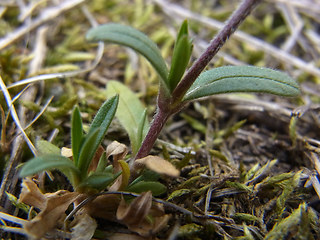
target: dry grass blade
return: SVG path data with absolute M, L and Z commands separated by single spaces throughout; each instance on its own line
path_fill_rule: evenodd
M 77 75 L 88 72 L 92 70 L 97 66 L 101 59 L 103 54 L 104 45 L 101 41 L 98 46 L 96 57 L 92 65 L 85 69 L 81 70 L 70 71 L 66 72 L 58 73 L 47 74 L 39 75 L 22 80 L 12 84 L 8 86 L 8 89 L 27 84 L 48 80 L 59 78 L 65 78 L 77 76 Z
M 26 34 L 43 24 L 55 18 L 62 13 L 84 2 L 86 0 L 70 0 L 68 1 L 63 1 L 61 4 L 57 6 L 53 6 L 43 10 L 39 17 L 34 20 L 32 20 L 30 24 L 28 23 L 25 24 L 20 27 L 2 39 L 0 41 L 0 50 L 6 47 Z
M 54 96 L 51 96 L 47 101 L 44 106 L 43 106 L 39 112 L 34 118 L 24 129 L 25 130 L 32 126 L 43 114 L 46 110 L 51 102 L 53 100 Z
M 13 119 L 24 138 L 30 149 L 35 156 L 37 155 L 37 151 L 35 147 L 25 132 L 24 129 L 21 124 L 18 116 L 14 106 L 9 92 L 0 75 L 0 87 L 3 93 L 6 100 L 7 104 L 9 108 Z
M 27 221 L 25 220 L 14 216 L 3 212 L 0 212 L 0 218 L 7 221 L 11 221 L 10 222 L 22 225 L 26 223 Z

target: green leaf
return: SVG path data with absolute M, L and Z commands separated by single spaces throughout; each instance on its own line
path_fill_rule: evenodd
M 98 138 L 102 138 L 107 130 L 116 112 L 119 100 L 119 96 L 115 95 L 106 101 L 100 108 L 94 119 L 91 124 L 89 131 L 94 131 L 96 128 L 100 128 L 101 132 Z
M 158 73 L 165 84 L 168 87 L 167 79 L 168 75 L 168 70 L 165 62 L 156 44 L 148 37 L 143 33 L 131 27 L 113 23 L 109 23 L 90 29 L 87 33 L 85 38 L 89 41 L 102 41 L 119 44 L 133 49 L 141 54 L 148 60 Z
M 36 142 L 36 147 L 39 153 L 39 155 L 54 154 L 60 155 L 60 149 L 56 146 L 49 142 L 45 140 L 40 140 Z
M 183 100 L 186 101 L 193 100 L 199 98 L 216 94 L 236 92 L 261 92 L 274 94 L 284 96 L 297 96 L 300 92 L 297 82 L 286 74 L 281 72 L 270 69 L 251 66 L 224 66 L 207 71 L 202 73 L 196 80 L 187 92 Z
M 186 69 L 190 59 L 192 51 L 193 46 L 191 41 L 188 36 L 188 25 L 187 21 L 184 21 L 181 27 L 177 37 L 173 52 L 171 66 L 168 78 L 169 88 L 171 92 L 172 92 L 177 85 L 181 79 Z
M 49 155 L 45 155 L 37 157 L 34 158 L 25 163 L 22 167 L 20 173 L 20 177 L 25 177 L 33 175 L 42 171 L 47 171 L 51 170 L 56 169 L 60 170 L 71 182 L 73 185 L 76 183 L 76 179 L 79 177 L 80 173 L 79 171 L 74 164 L 70 159 L 60 155 L 50 154 Z
M 96 168 L 95 172 L 104 172 L 104 171 L 106 167 L 107 160 L 106 156 L 106 152 L 104 151 L 100 157 L 98 164 Z
M 136 131 L 135 137 L 136 139 L 136 143 L 133 150 L 133 154 L 135 154 L 137 152 L 141 145 L 143 141 L 148 129 L 149 129 L 149 123 L 147 119 L 147 109 L 144 109 L 144 110 L 141 116 L 140 115 L 140 119 L 137 130 Z
M 127 87 L 121 83 L 117 81 L 109 81 L 107 87 L 107 96 L 118 94 L 120 98 L 117 113 L 116 111 L 116 116 L 129 135 L 132 151 L 134 155 L 137 152 L 149 128 L 149 124 L 146 117 L 144 117 L 145 114 L 145 109 L 142 105 L 138 97 Z M 143 122 L 142 118 L 144 118 L 144 122 Z
M 94 130 L 89 132 L 85 137 L 84 143 L 82 144 L 79 156 L 78 163 L 78 169 L 79 169 L 81 173 L 81 177 L 82 177 L 86 176 L 88 169 L 88 168 L 95 153 L 96 153 L 97 147 L 94 147 L 98 144 L 95 144 L 99 141 L 97 140 L 99 135 L 100 130 L 99 128 L 95 128 Z
M 162 194 L 166 192 L 167 190 L 166 186 L 158 182 L 154 182 L 148 181 L 150 182 L 145 181 L 141 181 L 129 186 L 126 190 L 127 191 L 131 192 L 140 193 L 144 192 L 151 191 L 153 196 L 157 196 Z
M 75 107 L 72 114 L 71 123 L 71 143 L 73 156 L 73 160 L 75 163 L 75 165 L 77 165 L 80 152 L 81 145 L 83 138 L 83 132 L 82 121 L 79 109 L 78 107 Z
M 104 173 L 98 172 L 100 173 L 94 172 L 96 173 L 93 173 L 81 182 L 78 186 L 77 190 L 81 192 L 83 192 L 86 188 L 93 189 L 99 191 L 103 190 L 104 189 L 116 179 L 121 173 L 122 172 L 120 172 L 116 174 L 108 173 Z
M 102 141 L 109 126 L 114 117 L 117 107 L 119 99 L 118 94 L 105 102 L 100 108 L 91 125 L 87 135 L 84 137 L 84 141 L 81 147 L 79 155 L 78 163 L 77 165 L 81 172 L 84 177 L 93 157 Z

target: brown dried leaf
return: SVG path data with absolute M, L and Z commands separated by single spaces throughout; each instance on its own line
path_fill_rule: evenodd
M 123 144 L 120 143 L 116 141 L 113 141 L 112 143 L 108 145 L 106 152 L 106 155 L 108 159 L 111 155 L 113 157 L 113 161 L 116 162 L 119 160 L 122 160 L 127 155 L 128 151 L 127 147 Z
M 114 141 L 107 147 L 106 154 L 106 155 L 108 159 L 111 155 L 113 158 L 113 163 L 112 161 L 113 167 L 113 172 L 116 173 L 120 171 L 123 171 L 121 172 L 125 173 L 125 171 L 119 162 L 119 160 L 123 160 L 127 154 L 128 152 L 128 150 L 126 146 L 116 141 Z M 119 191 L 120 188 L 123 184 L 123 177 L 128 177 L 123 174 L 121 174 L 109 189 L 111 191 Z
M 97 227 L 97 224 L 95 220 L 91 217 L 83 210 L 81 211 L 79 211 L 75 216 L 75 220 L 72 222 L 76 224 L 72 227 L 72 234 L 71 232 L 72 238 L 70 239 L 75 240 L 88 240 L 92 239 L 93 236 Z
M 149 169 L 160 174 L 164 174 L 168 176 L 174 177 L 178 177 L 180 174 L 179 170 L 175 168 L 176 167 L 169 162 L 157 156 L 155 156 L 149 155 L 149 156 L 139 159 L 135 160 L 138 164 L 142 164 L 146 166 Z
M 39 190 L 38 186 L 29 178 L 24 178 L 22 184 L 22 189 L 19 197 L 19 201 L 28 205 L 33 206 L 41 210 L 42 210 L 45 208 L 46 204 L 46 198 L 43 193 Z
M 79 193 L 74 192 L 70 192 L 61 190 L 51 194 L 46 194 L 47 200 L 46 205 L 43 211 L 40 212 L 35 218 L 28 222 L 24 224 L 24 228 L 29 236 L 31 236 L 36 239 L 40 239 L 42 237 L 48 232 L 52 230 L 58 223 L 61 218 L 71 203 L 74 202 L 79 195 Z
M 149 212 L 152 204 L 152 195 L 151 191 L 149 191 L 142 194 L 131 202 L 128 206 L 124 200 L 125 199 L 122 199 L 118 208 L 117 213 L 117 219 L 124 223 L 128 226 L 133 225 L 138 225 L 142 222 Z
M 95 171 L 98 165 L 100 158 L 104 151 L 104 148 L 100 145 L 97 150 L 89 166 L 88 171 L 88 172 Z
M 56 226 L 70 204 L 76 200 L 80 193 L 64 191 L 58 191 L 54 193 L 42 194 L 35 183 L 31 179 L 25 178 L 22 184 L 22 191 L 19 200 L 24 203 L 35 207 L 40 209 L 41 211 L 35 218 L 29 221 L 24 224 L 24 228 L 28 235 L 29 236 L 36 239 L 39 239 L 52 230 Z
M 105 219 L 111 221 L 116 221 L 116 212 L 120 202 L 120 196 L 118 195 L 113 194 L 109 194 L 107 195 L 103 195 L 99 196 L 92 201 L 85 205 L 84 207 L 89 215 L 93 217 L 96 217 Z
M 158 238 L 148 237 L 144 237 L 132 234 L 120 233 L 117 233 L 113 234 L 114 235 L 108 237 L 108 240 L 129 240 L 127 239 L 134 240 L 158 240 Z
M 117 219 L 122 223 L 126 225 L 130 230 L 135 232 L 141 235 L 146 237 L 151 235 L 157 232 L 163 228 L 167 223 L 170 217 L 170 216 L 165 214 L 162 206 L 158 204 L 152 204 L 152 194 L 150 191 L 142 194 L 134 200 L 128 205 L 125 203 L 124 199 L 122 199 L 117 211 Z

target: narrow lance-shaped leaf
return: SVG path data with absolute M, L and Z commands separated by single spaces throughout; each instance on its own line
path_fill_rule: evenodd
M 136 131 L 136 143 L 133 149 L 134 149 L 133 152 L 135 154 L 137 152 L 141 145 L 143 141 L 149 127 L 150 126 L 145 126 L 149 124 L 147 118 L 147 109 L 144 109 L 144 110 L 141 116 L 140 115 L 140 119 L 137 130 Z
M 187 21 L 184 21 L 180 28 L 174 48 L 172 57 L 171 66 L 168 78 L 169 87 L 171 92 L 172 92 L 177 85 L 181 79 L 186 69 L 190 59 L 192 51 L 193 46 L 191 41 L 188 36 L 188 25 Z
M 81 182 L 82 183 L 78 185 L 77 191 L 81 191 L 80 192 L 84 191 L 89 188 L 89 189 L 93 189 L 97 191 L 100 191 L 104 189 L 116 179 L 121 173 L 122 172 L 120 172 L 116 174 L 100 172 L 98 173 L 93 173 Z
M 105 102 L 100 108 L 97 114 L 92 122 L 89 130 L 81 147 L 80 152 L 79 158 L 77 166 L 80 168 L 82 173 L 86 171 L 89 166 L 92 159 L 102 141 L 109 126 L 115 115 L 119 100 L 119 96 L 116 95 Z M 99 131 L 96 130 L 99 129 Z
M 284 96 L 297 96 L 300 92 L 297 82 L 286 74 L 282 72 L 270 69 L 251 66 L 224 66 L 204 72 L 199 76 L 187 92 L 184 98 L 184 101 L 193 100 L 199 98 L 216 94 L 238 92 L 261 92 L 274 94 Z
M 25 177 L 33 175 L 38 173 L 42 171 L 47 171 L 51 170 L 56 169 L 60 170 L 71 182 L 74 185 L 78 179 L 80 175 L 80 174 L 79 170 L 75 167 L 74 163 L 68 158 L 61 156 L 62 155 L 48 154 L 50 155 L 45 155 L 37 157 L 34 158 L 25 163 L 22 167 L 20 173 L 20 177 Z
M 143 55 L 151 64 L 155 69 L 162 79 L 167 87 L 168 87 L 167 79 L 168 75 L 168 70 L 165 62 L 156 44 L 148 37 L 143 33 L 131 27 L 113 23 L 109 23 L 90 29 L 85 37 L 89 41 L 102 41 L 119 44 L 125 46 L 129 47 L 133 49 Z
M 131 192 L 140 193 L 144 192 L 151 191 L 153 196 L 157 196 L 162 194 L 166 192 L 167 190 L 166 186 L 165 186 L 159 182 L 143 181 L 141 181 L 134 184 L 132 184 L 125 190 Z
M 98 164 L 96 168 L 95 172 L 103 172 L 105 170 L 107 161 L 106 152 L 104 151 L 100 157 Z
M 58 147 L 52 144 L 52 143 L 45 140 L 38 140 L 36 143 L 36 148 L 38 151 L 39 155 L 41 155 L 54 154 L 59 155 L 61 151 Z
M 81 144 L 83 137 L 83 132 L 82 121 L 79 109 L 78 107 L 75 107 L 72 114 L 71 125 L 71 143 L 73 156 L 73 160 L 75 163 L 76 166 L 78 161 L 80 150 Z
M 107 96 L 118 94 L 120 98 L 118 108 L 116 114 L 116 116 L 129 135 L 130 140 L 133 153 L 134 154 L 137 152 L 147 131 L 149 128 L 149 123 L 145 117 L 144 119 L 145 123 L 141 124 L 141 118 L 144 114 L 145 109 L 141 103 L 138 97 L 127 87 L 121 83 L 116 81 L 109 81 L 107 87 Z M 142 135 L 141 138 L 136 136 L 142 131 Z M 143 127 L 143 129 L 139 128 Z
M 93 157 L 102 141 L 109 126 L 114 117 L 118 104 L 119 98 L 118 94 L 105 102 L 100 108 L 97 114 L 92 122 L 89 130 L 81 147 L 79 155 L 78 163 L 77 167 L 81 170 L 82 177 L 86 175 L 89 166 Z
M 97 142 L 98 142 L 98 137 L 100 129 L 99 128 L 95 128 L 94 131 L 90 131 L 85 137 L 85 139 L 81 147 L 81 148 L 78 161 L 78 169 L 80 170 L 82 178 L 86 176 L 88 169 L 89 166 L 93 157 L 96 152 L 97 148 L 95 147 Z

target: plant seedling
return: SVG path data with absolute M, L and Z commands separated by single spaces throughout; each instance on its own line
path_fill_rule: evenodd
M 188 25 L 187 20 L 183 22 L 178 33 L 172 56 L 171 66 L 168 70 L 165 60 L 162 57 L 159 50 L 154 42 L 141 32 L 131 27 L 113 23 L 106 24 L 95 27 L 89 30 L 86 36 L 88 41 L 103 41 L 109 43 L 116 43 L 133 49 L 145 57 L 151 64 L 159 76 L 160 81 L 157 102 L 157 110 L 149 129 L 144 138 L 140 138 L 141 142 L 135 144 L 135 148 L 140 147 L 135 157 L 136 160 L 147 156 L 168 118 L 182 109 L 188 103 L 203 97 L 224 93 L 243 92 L 258 92 L 274 94 L 284 96 L 297 96 L 300 92 L 297 82 L 286 74 L 282 72 L 270 69 L 251 66 L 226 66 L 216 68 L 202 72 L 213 57 L 229 37 L 250 12 L 256 4 L 260 2 L 259 0 L 245 0 L 233 14 L 224 27 L 213 40 L 209 46 L 199 59 L 186 71 L 188 66 L 192 51 L 192 41 L 188 35 Z M 131 171 L 135 172 L 135 163 L 134 166 Z M 144 122 L 144 118 L 140 121 Z
M 71 124 L 72 126 L 71 130 L 72 160 L 69 158 L 60 154 L 60 149 L 53 145 L 47 142 L 43 142 L 40 151 L 45 152 L 24 164 L 20 172 L 20 176 L 23 177 L 29 176 L 44 171 L 48 171 L 53 169 L 57 169 L 63 173 L 68 179 L 76 192 L 89 193 L 105 189 L 109 185 L 121 174 L 121 172 L 113 173 L 112 168 L 106 166 L 106 155 L 102 154 L 99 160 L 98 167 L 93 171 L 89 171 L 89 167 L 104 137 L 115 114 L 119 100 L 119 96 L 116 95 L 108 100 L 102 105 L 90 126 L 88 133 L 84 134 L 82 123 L 82 121 L 78 107 L 75 107 L 72 114 Z
M 130 173 L 129 165 L 123 160 L 127 153 L 126 147 L 118 142 L 114 142 L 109 145 L 106 152 L 101 153 L 100 145 L 111 122 L 115 115 L 119 100 L 119 96 L 115 95 L 104 103 L 100 108 L 91 125 L 87 134 L 84 134 L 80 112 L 78 107 L 75 107 L 72 113 L 71 124 L 71 157 L 67 153 L 63 154 L 58 147 L 46 141 L 41 140 L 36 143 L 40 154 L 23 165 L 19 175 L 22 177 L 33 175 L 42 171 L 48 171 L 56 169 L 62 172 L 69 180 L 75 192 L 89 194 L 97 193 L 105 189 L 109 186 L 112 191 L 120 191 L 124 190 L 137 193 L 151 191 L 153 195 L 160 195 L 166 191 L 166 187 L 157 181 L 159 176 L 156 172 L 163 173 L 163 167 L 158 169 L 152 169 L 156 171 L 150 174 L 147 169 L 136 181 L 129 183 Z M 140 159 L 140 163 L 148 166 L 157 159 L 160 165 L 165 165 L 166 171 L 164 174 L 175 176 L 179 174 L 175 168 L 168 162 L 155 156 L 149 156 L 148 158 Z M 108 166 L 107 158 L 113 156 L 113 164 Z M 110 185 L 117 179 L 118 182 L 110 187 Z

